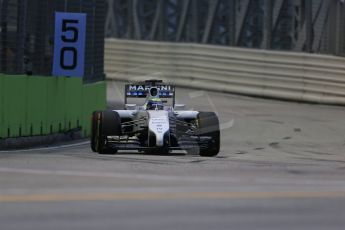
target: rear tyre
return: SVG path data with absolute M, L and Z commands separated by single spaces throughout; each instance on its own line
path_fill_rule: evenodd
M 102 111 L 98 117 L 99 117 L 99 119 L 96 126 L 97 128 L 96 134 L 97 136 L 95 139 L 95 150 L 100 154 L 113 154 L 117 152 L 118 151 L 110 146 L 109 146 L 107 137 L 110 136 L 120 136 L 121 134 L 121 119 L 118 113 L 114 111 Z
M 198 127 L 197 134 L 201 139 L 204 137 L 209 137 L 212 139 L 211 140 L 207 142 L 207 146 L 200 146 L 199 144 L 199 155 L 205 157 L 211 157 L 215 156 L 219 153 L 220 147 L 220 137 L 219 120 L 217 116 L 214 112 L 200 112 L 198 115 L 197 119 Z

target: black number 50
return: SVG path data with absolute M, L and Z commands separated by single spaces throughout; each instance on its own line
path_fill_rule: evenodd
M 77 66 L 78 61 L 77 59 L 78 53 L 76 48 L 71 46 L 72 47 L 66 46 L 68 47 L 63 47 L 60 52 L 60 64 L 61 68 L 68 70 L 72 70 L 76 68 Z M 61 36 L 61 40 L 66 43 L 75 43 L 78 41 L 78 37 L 79 33 L 78 32 L 78 28 L 73 25 L 73 24 L 77 24 L 80 22 L 77 20 L 67 19 L 63 19 L 65 20 L 62 20 L 62 32 L 65 33 Z M 70 52 L 72 56 L 72 63 L 65 64 L 65 56 L 67 52 Z M 67 36 L 66 32 L 69 32 L 69 35 Z

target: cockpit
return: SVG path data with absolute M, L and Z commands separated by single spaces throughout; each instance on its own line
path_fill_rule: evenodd
M 146 105 L 146 110 L 163 110 L 164 108 L 163 102 L 159 99 L 155 99 L 155 100 L 152 99 L 148 101 Z

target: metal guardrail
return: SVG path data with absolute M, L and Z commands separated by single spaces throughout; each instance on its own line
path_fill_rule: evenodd
M 182 43 L 172 43 L 137 41 L 113 39 L 107 39 L 105 43 L 105 70 L 108 79 L 125 80 L 135 80 L 151 78 L 162 78 L 179 86 L 185 86 L 218 91 L 264 97 L 319 103 L 345 105 L 345 58 L 323 55 L 299 53 L 236 48 L 220 46 L 205 45 Z

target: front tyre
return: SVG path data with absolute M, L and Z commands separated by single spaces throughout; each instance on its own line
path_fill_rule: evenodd
M 101 111 L 95 111 L 92 113 L 91 122 L 91 135 L 90 140 L 91 148 L 93 152 L 97 152 L 96 144 L 97 142 L 98 135 L 99 129 L 98 131 L 99 126 L 99 123 L 101 119 Z
M 98 118 L 95 127 L 96 127 L 95 136 L 94 150 L 100 154 L 113 154 L 117 152 L 118 151 L 110 146 L 109 147 L 107 136 L 117 136 L 121 135 L 121 119 L 118 113 L 114 111 L 103 111 L 96 117 Z
M 201 112 L 198 114 L 197 121 L 197 134 L 202 142 L 204 142 L 203 139 L 205 139 L 205 143 L 199 144 L 199 155 L 205 157 L 211 157 L 215 156 L 219 153 L 220 147 L 220 135 L 219 120 L 217 116 L 214 112 Z

